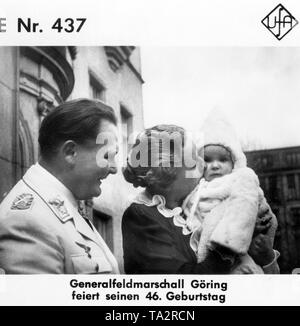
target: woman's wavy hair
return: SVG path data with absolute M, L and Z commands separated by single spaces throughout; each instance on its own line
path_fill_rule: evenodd
M 136 187 L 146 187 L 151 193 L 156 193 L 170 186 L 176 178 L 178 169 L 176 163 L 180 159 L 182 165 L 185 133 L 185 130 L 181 127 L 174 125 L 166 125 L 158 125 L 147 129 L 140 134 L 138 136 L 127 158 L 127 165 L 123 170 L 123 174 L 126 181 L 133 184 Z M 133 155 L 134 149 L 144 144 L 147 145 L 148 161 L 147 166 L 132 166 L 131 161 L 131 156 Z M 161 138 L 161 135 L 168 136 L 169 144 L 169 149 L 168 156 L 166 157 L 163 152 L 164 148 L 163 142 L 156 140 Z M 171 136 L 175 134 L 179 136 L 181 156 L 176 151 L 176 140 Z M 157 161 L 155 166 L 151 166 L 151 156 L 156 155 Z M 164 166 L 166 159 L 168 160 L 169 166 Z M 152 145 L 156 143 L 156 147 Z

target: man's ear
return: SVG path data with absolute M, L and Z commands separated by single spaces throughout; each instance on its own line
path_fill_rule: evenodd
M 73 140 L 68 140 L 63 143 L 61 147 L 61 153 L 67 163 L 74 165 L 77 154 L 77 146 L 76 142 L 72 141 Z

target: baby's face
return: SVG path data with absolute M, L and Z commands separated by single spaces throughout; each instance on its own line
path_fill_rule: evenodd
M 233 164 L 230 152 L 222 146 L 216 145 L 209 145 L 204 148 L 204 158 L 205 164 L 204 177 L 206 181 L 210 181 L 214 179 L 231 173 L 233 168 Z

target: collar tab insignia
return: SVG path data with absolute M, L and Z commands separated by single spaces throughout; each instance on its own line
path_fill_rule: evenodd
M 62 222 L 65 222 L 70 216 L 70 215 L 66 207 L 65 206 L 64 201 L 58 197 L 54 198 L 56 199 L 51 200 L 48 202 L 53 208 L 59 217 Z

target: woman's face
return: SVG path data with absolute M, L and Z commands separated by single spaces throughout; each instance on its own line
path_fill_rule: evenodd
M 175 181 L 171 185 L 170 189 L 178 200 L 183 200 L 198 184 L 200 179 L 203 175 L 203 171 L 204 165 L 203 159 L 197 154 L 197 149 L 195 144 L 192 139 L 187 138 L 185 142 L 183 166 L 177 168 L 177 173 Z

